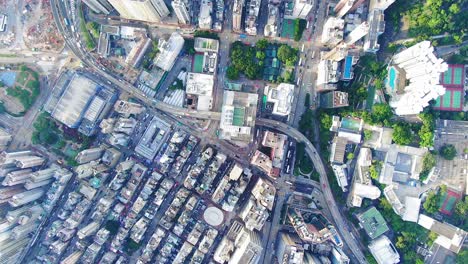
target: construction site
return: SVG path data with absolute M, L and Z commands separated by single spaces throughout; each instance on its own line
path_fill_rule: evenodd
M 22 19 L 24 28 L 23 32 L 24 44 L 33 51 L 41 51 L 58 52 L 62 50 L 64 46 L 64 38 L 60 35 L 53 18 L 52 9 L 50 5 L 50 0 L 24 0 L 24 7 L 17 7 L 22 9 Z M 12 2 L 17 2 L 14 0 L 8 0 Z

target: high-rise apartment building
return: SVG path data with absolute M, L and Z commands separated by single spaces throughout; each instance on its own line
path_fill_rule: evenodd
M 236 249 L 230 259 L 228 263 L 231 264 L 254 264 L 258 263 L 262 249 L 262 245 L 260 237 L 258 232 L 248 230 L 244 228 L 238 235 L 235 241 L 235 245 Z
M 344 40 L 347 45 L 351 45 L 369 33 L 370 28 L 368 23 L 366 22 L 364 22 L 357 27 L 351 32 L 348 35 Z
M 162 19 L 163 18 L 169 16 L 170 12 L 164 1 L 165 0 L 151 0 L 151 2 Z
M 337 17 L 340 18 L 348 13 L 348 12 L 356 10 L 356 8 L 360 6 L 365 0 L 340 0 L 337 4 L 334 9 L 334 13 L 335 12 Z
M 161 18 L 166 17 L 169 13 L 169 11 L 163 0 L 109 0 L 112 6 L 120 13 L 121 17 L 128 19 L 135 20 L 150 22 L 159 22 Z
M 179 23 L 184 24 L 190 24 L 191 19 L 190 12 L 190 2 L 187 0 L 174 0 L 170 3 L 179 21 Z
M 97 148 L 86 149 L 82 151 L 79 153 L 78 154 L 75 159 L 79 164 L 83 164 L 91 161 L 99 159 L 102 155 L 104 151 L 104 148 L 97 147 Z
M 292 16 L 295 18 L 305 19 L 312 9 L 314 1 L 315 0 L 295 0 L 294 2 L 294 6 Z
M 84 3 L 93 11 L 97 13 L 103 13 L 107 15 L 113 10 L 112 5 L 106 0 L 83 0 Z
M 245 0 L 234 0 L 233 8 L 232 27 L 233 31 L 238 32 L 242 31 L 242 17 L 243 7 L 245 3 Z

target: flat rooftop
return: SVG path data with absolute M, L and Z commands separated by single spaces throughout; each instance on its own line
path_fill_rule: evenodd
M 135 149 L 135 152 L 146 158 L 150 160 L 154 159 L 155 156 L 164 142 L 166 142 L 168 137 L 169 137 L 171 126 L 167 123 L 160 119 L 155 116 L 148 126 L 144 134 Z
M 371 207 L 370 209 L 359 215 L 357 217 L 361 226 L 362 226 L 371 239 L 375 239 L 389 230 L 389 227 L 388 227 L 386 222 L 383 217 L 380 213 L 375 207 Z

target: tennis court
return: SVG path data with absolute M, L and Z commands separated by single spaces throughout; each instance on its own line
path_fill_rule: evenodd
M 462 83 L 463 75 L 462 77 L 463 73 L 462 68 L 456 68 L 454 69 L 453 84 L 457 85 L 461 85 Z
M 445 94 L 437 98 L 436 102 L 434 106 L 435 109 L 445 111 L 461 111 L 463 107 L 464 96 L 463 95 L 463 89 L 447 88 Z
M 452 84 L 452 68 L 448 68 L 448 69 L 444 74 L 443 79 L 444 77 L 444 83 L 447 84 Z
M 458 193 L 451 190 L 447 190 L 447 193 L 442 197 L 444 198 L 440 200 L 443 202 L 441 202 L 439 211 L 444 214 L 449 215 L 451 215 L 457 201 L 461 199 L 461 195 Z
M 442 74 L 441 79 L 442 85 L 447 88 L 461 88 L 463 87 L 464 77 L 464 65 L 463 65 L 451 64 L 453 65 L 449 65 L 448 70 Z
M 462 98 L 461 91 L 453 91 L 452 109 L 453 108 L 461 108 Z

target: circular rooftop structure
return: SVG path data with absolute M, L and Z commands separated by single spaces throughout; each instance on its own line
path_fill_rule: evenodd
M 203 217 L 204 219 L 209 225 L 214 226 L 218 226 L 222 223 L 224 219 L 224 216 L 223 211 L 215 207 L 208 207 L 204 212 Z

